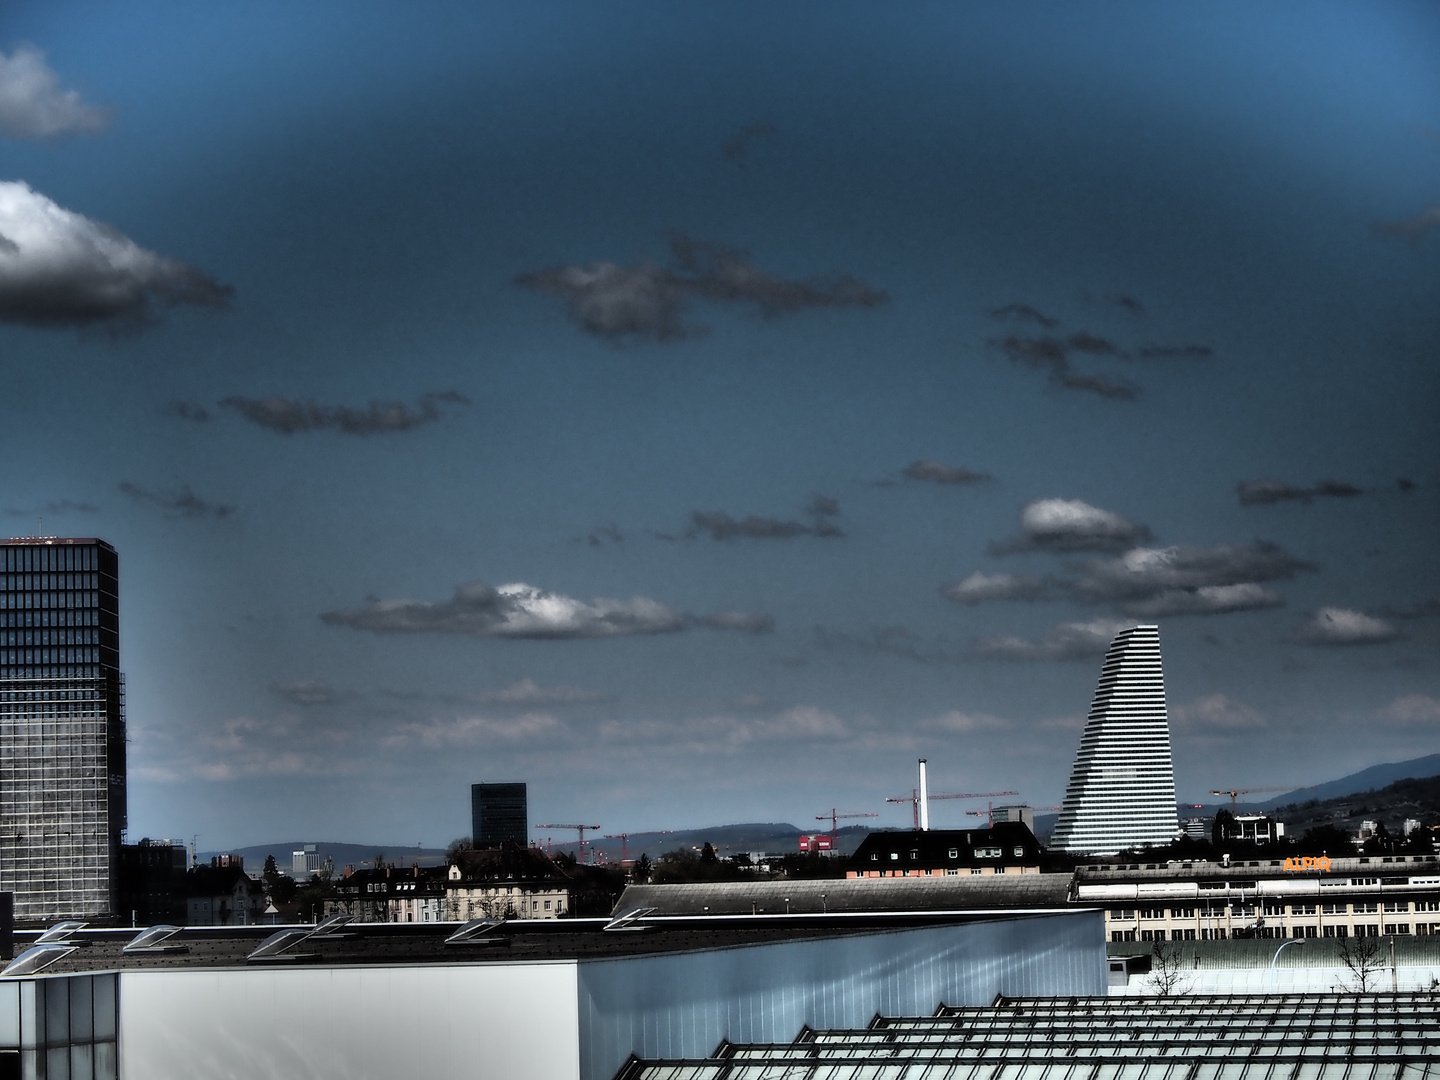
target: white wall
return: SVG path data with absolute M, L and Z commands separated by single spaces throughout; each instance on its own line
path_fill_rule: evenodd
M 120 987 L 120 1076 L 126 1080 L 184 1080 L 234 1077 L 238 1080 L 367 1080 L 430 1076 L 551 1080 L 579 1080 L 576 963 L 555 963 L 303 968 L 270 967 L 122 972 Z

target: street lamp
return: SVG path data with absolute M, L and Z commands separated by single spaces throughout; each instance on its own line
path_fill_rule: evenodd
M 1269 979 L 1273 987 L 1275 977 L 1274 974 L 1279 955 L 1286 947 L 1300 943 L 1302 939 L 1292 939 L 1286 941 L 1279 946 L 1272 957 L 1271 963 L 1269 967 L 1270 974 Z

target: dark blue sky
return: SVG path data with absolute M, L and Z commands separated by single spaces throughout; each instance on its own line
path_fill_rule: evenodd
M 0 532 L 104 536 L 121 550 L 134 835 L 201 834 L 206 847 L 312 835 L 439 844 L 466 830 L 469 782 L 527 779 L 536 820 L 595 820 L 612 832 L 877 809 L 910 787 L 914 758 L 928 756 L 936 790 L 1017 789 L 1038 806 L 1058 802 L 1109 634 L 1138 620 L 1160 624 L 1182 798 L 1216 787 L 1304 783 L 1435 750 L 1440 732 L 1440 436 L 1440 12 L 1421 5 L 732 5 L 368 6 L 9 5 L 0 36 L 0 461 Z

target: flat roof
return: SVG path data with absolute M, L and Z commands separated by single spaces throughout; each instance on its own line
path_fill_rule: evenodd
M 1002 915 L 1015 909 L 1064 908 L 1068 903 L 1072 875 L 1039 873 L 980 875 L 966 873 L 902 877 L 750 881 L 627 886 L 614 910 L 618 914 L 630 908 L 648 906 L 670 915 L 728 914 L 777 913 L 843 913 L 919 911 L 964 911 L 985 908 Z
M 486 943 L 446 946 L 443 942 L 460 927 L 459 923 L 349 923 L 333 934 L 308 937 L 272 963 L 284 966 L 417 965 L 483 962 L 532 962 L 594 959 L 707 950 L 888 932 L 918 927 L 1006 921 L 1032 915 L 1069 915 L 1074 909 L 1032 911 L 935 911 L 686 917 L 647 916 L 638 921 L 642 929 L 606 931 L 608 919 L 507 920 L 481 938 Z M 167 946 L 185 945 L 186 951 L 128 954 L 122 950 L 146 928 L 82 929 L 66 942 L 80 946 L 76 951 L 44 968 L 44 974 L 70 974 L 90 971 L 246 967 L 248 957 L 264 940 L 282 930 L 314 930 L 313 924 L 234 927 L 183 927 L 163 942 Z M 39 931 L 15 932 L 16 955 L 31 945 Z

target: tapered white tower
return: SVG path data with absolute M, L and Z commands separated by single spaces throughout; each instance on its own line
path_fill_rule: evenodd
M 1173 768 L 1157 626 L 1139 626 L 1119 632 L 1108 650 L 1050 847 L 1076 854 L 1106 855 L 1145 844 L 1163 845 L 1177 838 L 1178 824 Z

